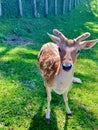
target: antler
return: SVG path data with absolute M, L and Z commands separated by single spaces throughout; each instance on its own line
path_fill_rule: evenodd
M 90 33 L 88 32 L 85 33 L 79 36 L 75 39 L 73 39 L 77 42 L 79 42 L 85 39 L 90 36 Z
M 60 38 L 51 34 L 47 33 L 47 34 L 51 39 L 57 43 L 60 43 Z
M 68 39 L 59 31 L 60 30 L 55 29 L 53 29 L 53 33 L 61 39 L 61 41 L 64 41 Z

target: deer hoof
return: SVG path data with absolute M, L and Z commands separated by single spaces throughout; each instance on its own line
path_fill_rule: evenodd
M 50 118 L 45 118 L 46 121 L 49 122 L 51 121 Z
M 78 77 L 73 77 L 73 83 L 77 83 L 82 84 L 82 83 L 81 79 L 77 78 Z
M 67 113 L 68 116 L 72 116 L 72 113 Z

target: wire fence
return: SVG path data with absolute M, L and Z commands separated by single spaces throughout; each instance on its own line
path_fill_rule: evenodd
M 56 15 L 61 15 L 62 13 L 62 15 L 69 11 L 70 11 L 78 5 L 82 0 L 0 0 L 0 16 L 5 17 L 17 17 L 21 16 L 22 17 L 44 17 Z

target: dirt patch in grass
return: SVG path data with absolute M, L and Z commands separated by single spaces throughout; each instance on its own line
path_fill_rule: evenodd
M 33 42 L 33 40 L 28 39 L 21 37 L 20 37 L 15 34 L 11 34 L 9 35 L 8 35 L 5 41 L 7 44 L 16 45 L 23 45 L 32 44 Z

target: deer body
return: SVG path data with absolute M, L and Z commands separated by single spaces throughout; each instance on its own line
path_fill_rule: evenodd
M 58 72 L 54 74 L 53 72 L 55 71 L 55 72 L 58 70 L 53 70 L 58 68 L 54 68 L 52 71 L 50 66 L 47 68 L 49 69 L 51 70 L 48 76 L 48 81 L 51 76 L 53 76 L 53 79 L 51 79 L 49 80 L 52 80 L 47 82 L 47 80 L 45 81 L 47 85 L 44 86 L 47 86 L 53 90 L 58 94 L 63 94 L 67 88 L 68 90 L 70 85 L 71 86 L 72 81 L 73 77 L 73 72 L 72 70 L 68 72 L 65 72 L 62 68 L 62 66 L 58 64 L 59 68 Z M 58 47 L 56 44 L 53 43 L 49 43 L 45 44 L 42 48 L 43 51 L 46 47 L 49 52 L 52 51 L 51 52 L 52 57 L 51 58 L 49 54 L 47 54 L 48 53 L 47 51 L 46 54 L 44 52 L 44 56 L 45 55 L 49 55 L 47 57 L 47 59 L 50 58 L 49 62 L 50 60 L 51 62 L 53 58 L 54 62 L 56 62 L 56 60 L 60 60 L 59 54 Z M 43 77 L 45 72 L 46 71 L 41 70 Z M 43 63 L 44 67 L 45 67 L 45 65 Z M 52 48 L 54 47 L 55 49 Z M 46 64 L 46 68 L 47 66 Z
M 56 42 L 57 44 L 49 42 L 49 43 L 43 45 L 38 56 L 38 62 L 39 66 L 42 76 L 44 79 L 44 84 L 46 89 L 47 95 L 47 106 L 46 119 L 50 120 L 50 109 L 51 95 L 51 91 L 53 90 L 58 94 L 62 94 L 64 99 L 65 104 L 68 115 L 71 115 L 71 111 L 68 104 L 68 99 L 67 95 L 69 91 L 71 88 L 73 79 L 74 71 L 74 65 L 77 57 L 80 50 L 81 49 L 86 48 L 91 48 L 98 40 L 94 40 L 81 42 L 81 40 L 83 40 L 89 36 L 91 34 L 87 33 L 86 33 L 80 36 L 73 40 L 70 40 L 65 37 L 61 32 L 56 29 L 53 30 L 53 31 L 56 36 L 48 34 L 52 40 Z

